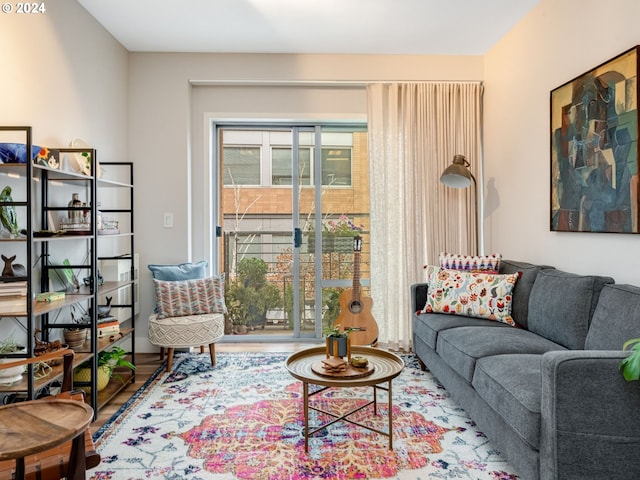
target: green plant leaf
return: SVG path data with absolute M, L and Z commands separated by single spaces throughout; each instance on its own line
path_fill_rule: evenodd
M 628 357 L 624 359 L 620 362 L 620 368 L 626 381 L 631 381 L 640 380 L 640 352 L 635 352 Z
M 623 346 L 623 350 L 630 350 L 632 354 L 620 361 L 619 367 L 626 381 L 635 381 L 640 379 L 640 338 L 634 338 L 625 342 Z
M 622 349 L 625 350 L 627 350 L 630 346 L 635 345 L 634 349 L 635 348 L 638 348 L 640 344 L 640 337 L 632 339 L 630 339 L 626 341 L 623 345 Z

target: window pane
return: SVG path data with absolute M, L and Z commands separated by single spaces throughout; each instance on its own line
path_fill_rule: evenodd
M 292 148 L 277 147 L 272 149 L 272 185 L 292 185 L 291 173 L 292 155 Z M 299 148 L 299 181 L 301 185 L 310 185 L 310 148 Z
M 322 148 L 322 184 L 334 186 L 349 186 L 352 184 L 351 179 L 351 162 L 352 150 L 348 148 L 339 147 L 341 148 Z
M 223 150 L 224 185 L 260 185 L 260 147 L 235 147 L 225 146 Z

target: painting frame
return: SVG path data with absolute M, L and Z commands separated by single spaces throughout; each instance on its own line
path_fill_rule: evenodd
M 638 179 L 638 81 L 640 50 L 638 45 L 552 90 L 550 96 L 550 230 L 560 232 L 617 233 L 640 233 L 640 187 Z

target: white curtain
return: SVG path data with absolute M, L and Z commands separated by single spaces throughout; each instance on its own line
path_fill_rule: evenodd
M 379 342 L 393 349 L 411 350 L 411 324 L 410 285 L 424 280 L 423 265 L 436 262 L 440 251 L 469 254 L 476 252 L 476 196 L 481 185 L 481 115 L 482 85 L 476 82 L 462 83 L 429 83 L 373 84 L 367 87 L 371 205 L 371 295 L 374 301 L 373 314 L 379 326 Z M 440 174 L 450 164 L 455 154 L 465 155 L 478 182 L 477 188 L 453 189 L 439 183 Z

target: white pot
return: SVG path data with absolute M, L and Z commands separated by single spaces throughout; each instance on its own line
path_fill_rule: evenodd
M 22 375 L 25 370 L 25 365 L 17 366 L 0 370 L 0 384 L 10 384 L 14 382 L 20 381 L 22 379 Z M 17 358 L 1 358 L 0 363 L 9 363 L 14 362 L 21 359 Z M 24 348 L 18 352 L 23 353 L 27 351 Z

